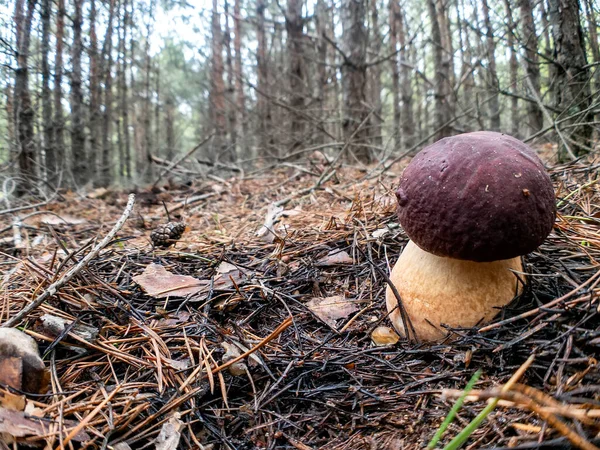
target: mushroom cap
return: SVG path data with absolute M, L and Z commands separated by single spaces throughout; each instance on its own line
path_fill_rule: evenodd
M 529 253 L 539 246 L 551 231 L 556 217 L 555 197 L 552 183 L 541 161 L 532 149 L 517 139 L 501 133 L 483 131 L 463 134 L 443 139 L 427 147 L 417 154 L 403 172 L 397 192 L 398 206 L 397 212 L 400 222 L 407 234 L 420 248 L 435 255 L 481 262 L 509 259 Z
M 523 289 L 514 271 L 522 272 L 521 257 L 505 260 L 481 263 L 436 256 L 419 248 L 410 240 L 390 273 L 390 280 L 398 291 L 404 307 L 419 340 L 434 341 L 444 338 L 448 332 L 442 325 L 458 328 L 472 327 L 489 321 Z M 386 292 L 386 302 L 390 320 L 398 332 L 404 336 L 404 326 L 401 314 L 397 306 L 397 300 L 389 285 Z

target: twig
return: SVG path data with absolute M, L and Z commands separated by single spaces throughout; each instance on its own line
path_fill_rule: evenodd
M 155 187 L 162 178 L 165 175 L 182 162 L 199 149 L 210 140 L 211 140 L 214 135 L 214 133 L 206 138 L 201 142 L 194 147 L 181 157 L 170 164 L 160 173 L 153 185 Z
M 500 327 L 513 322 L 536 314 L 542 310 L 550 308 L 560 303 L 573 295 L 596 279 L 600 276 L 600 269 L 599 271 L 575 289 L 564 295 L 542 306 L 518 315 L 486 326 L 479 329 L 478 332 L 481 333 Z
M 60 445 L 55 449 L 58 450 L 63 449 L 65 445 L 85 427 L 112 399 L 120 389 L 122 385 L 117 385 L 107 398 L 103 401 L 89 414 L 68 434 L 61 445 Z
M 249 350 L 237 357 L 221 365 L 212 370 L 212 375 L 219 372 L 237 362 L 245 358 L 258 350 L 274 339 L 284 331 L 293 324 L 293 319 L 289 316 L 285 321 L 280 324 L 275 330 L 261 341 L 255 346 Z
M 24 308 L 17 314 L 4 323 L 0 325 L 0 327 L 11 327 L 17 324 L 30 313 L 37 308 L 48 298 L 56 294 L 56 292 L 72 279 L 76 275 L 110 242 L 122 227 L 130 214 L 133 208 L 135 198 L 135 194 L 130 194 L 129 199 L 123 214 L 108 234 L 104 238 L 101 242 L 96 245 L 80 262 L 63 276 L 47 288 L 45 292 L 40 295 L 37 299 Z
M 536 92 L 529 77 L 526 77 L 527 82 L 532 94 L 538 105 L 543 112 L 546 117 L 550 122 L 554 124 L 554 127 L 558 135 L 563 143 L 568 154 L 573 160 L 577 159 L 577 158 L 569 146 L 560 130 L 557 123 L 553 120 L 548 111 L 546 107 L 542 102 Z

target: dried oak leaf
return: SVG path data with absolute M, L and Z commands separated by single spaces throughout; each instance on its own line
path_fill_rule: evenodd
M 168 271 L 160 264 L 150 264 L 145 269 L 143 273 L 137 276 L 133 277 L 133 281 L 139 285 L 147 294 L 155 298 L 176 297 L 184 297 L 189 295 L 207 291 L 210 283 L 205 280 L 200 280 L 190 276 L 174 274 Z
M 347 252 L 343 250 L 332 250 L 324 257 L 318 260 L 317 263 L 318 266 L 328 266 L 342 264 L 353 264 L 353 260 L 351 256 Z
M 320 297 L 314 298 L 305 305 L 319 318 L 333 329 L 337 329 L 336 325 L 336 321 L 347 317 L 358 310 L 357 305 L 346 299 L 342 296 L 332 296 L 334 297 L 318 298 Z

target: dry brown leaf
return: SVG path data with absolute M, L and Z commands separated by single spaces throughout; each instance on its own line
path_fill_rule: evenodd
M 100 188 L 95 189 L 89 193 L 87 195 L 88 198 L 93 199 L 101 199 L 106 197 L 110 192 L 107 188 L 100 187 Z
M 322 266 L 326 266 L 342 264 L 353 264 L 353 260 L 347 252 L 343 250 L 332 250 L 324 257 L 320 259 L 317 263 L 317 265 Z
M 149 295 L 156 298 L 175 297 L 184 297 L 188 295 L 195 294 L 208 290 L 209 282 L 205 280 L 200 280 L 190 276 L 172 274 L 159 264 L 151 264 L 147 266 L 142 274 L 134 277 L 133 280 L 136 283 Z
M 334 297 L 318 298 L 314 298 L 305 305 L 319 318 L 333 329 L 337 329 L 336 325 L 336 321 L 347 317 L 358 310 L 357 305 L 344 298 L 343 296 L 332 296 Z
M 23 362 L 20 357 L 6 357 L 0 354 L 0 384 L 6 385 L 16 389 L 22 390 L 22 382 Z
M 17 411 L 22 411 L 25 409 L 26 399 L 24 395 L 19 395 L 13 394 L 9 392 L 3 392 L 0 398 L 0 406 L 10 410 Z
M 162 327 L 165 326 L 172 326 L 187 322 L 190 319 L 191 315 L 188 311 L 180 311 L 176 313 L 171 313 L 166 317 L 158 321 L 158 325 Z
M 284 208 L 273 203 L 274 204 L 269 205 L 268 209 L 263 226 L 259 230 L 256 235 L 261 238 L 264 242 L 271 243 L 275 240 L 275 235 L 273 232 L 273 228 L 275 224 L 283 213 Z
M 48 432 L 48 422 L 35 418 L 26 416 L 24 412 L 18 411 L 13 411 L 0 406 L 0 433 L 5 433 L 13 437 L 38 436 L 45 436 Z M 85 441 L 90 439 L 89 435 L 81 430 L 73 439 L 80 442 Z M 65 421 L 65 427 L 71 427 L 74 425 L 74 421 Z
M 162 427 L 156 441 L 155 450 L 177 450 L 181 436 L 181 430 L 184 425 L 180 418 L 180 413 L 175 413 Z

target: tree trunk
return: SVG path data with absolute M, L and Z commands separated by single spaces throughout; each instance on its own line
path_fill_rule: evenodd
M 518 68 L 517 55 L 515 45 L 515 24 L 514 24 L 512 8 L 509 0 L 505 0 L 505 11 L 507 18 L 507 23 L 508 27 L 507 32 L 507 43 L 510 52 L 509 63 L 510 89 L 511 92 L 516 93 L 517 89 Z M 514 136 L 518 136 L 519 132 L 519 120 L 518 98 L 514 96 L 510 98 L 511 106 L 511 134 Z
M 127 29 L 132 26 L 131 16 L 127 8 L 128 0 L 124 1 L 124 18 L 123 37 L 121 53 L 122 57 L 122 65 L 120 77 L 120 81 L 122 88 L 120 99 L 120 110 L 123 126 L 124 152 L 124 163 L 126 179 L 130 181 L 132 177 L 131 150 L 131 145 L 129 125 L 129 101 L 127 77 L 127 51 L 126 47 L 127 37 Z M 134 57 L 133 52 L 134 48 L 131 44 L 131 49 L 132 67 Z M 133 73 L 131 70 L 131 76 L 130 81 L 132 87 L 133 85 Z
M 166 159 L 169 161 L 173 161 L 175 156 L 175 127 L 174 123 L 175 119 L 175 108 L 174 101 L 172 96 L 168 95 L 166 100 L 165 115 L 166 150 Z
M 285 14 L 285 22 L 287 34 L 287 50 L 289 65 L 288 69 L 289 97 L 289 105 L 291 108 L 289 133 L 290 139 L 289 151 L 293 151 L 297 147 L 304 141 L 304 120 L 302 116 L 305 106 L 305 65 L 303 51 L 303 31 L 304 23 L 302 15 L 302 0 L 287 0 L 287 10 Z
M 326 38 L 328 35 L 328 15 L 327 6 L 324 0 L 317 0 L 316 13 L 317 55 L 317 65 L 316 69 L 317 73 L 316 93 L 321 123 L 326 131 L 328 128 L 327 119 L 330 115 L 328 99 L 328 87 L 329 83 L 328 66 L 328 44 Z M 327 138 L 325 133 L 321 133 L 318 138 L 318 143 L 322 144 L 326 142 Z
M 381 98 L 382 86 L 381 76 L 382 76 L 381 64 L 375 64 L 370 67 L 369 88 L 369 102 L 373 111 L 370 132 L 372 143 L 381 147 L 383 143 L 382 128 L 383 119 L 382 114 L 382 102 Z M 378 0 L 369 0 L 370 5 L 371 27 L 370 40 L 371 60 L 377 60 L 380 56 L 382 44 L 382 39 L 379 27 L 380 27 L 378 13 Z
M 343 50 L 345 57 L 342 65 L 343 129 L 345 141 L 349 144 L 348 148 L 358 160 L 369 164 L 373 158 L 370 150 L 367 146 L 370 128 L 368 119 L 369 113 L 366 96 L 366 68 L 367 35 L 364 22 L 366 11 L 365 0 L 343 0 L 341 14 L 343 33 Z
M 394 148 L 399 149 L 402 145 L 402 137 L 400 131 L 401 110 L 400 107 L 400 88 L 399 61 L 402 62 L 398 52 L 398 26 L 402 19 L 400 12 L 400 6 L 398 0 L 390 0 L 389 5 L 389 23 L 390 33 L 389 38 L 390 54 L 395 55 L 389 59 L 391 72 L 393 104 L 393 115 L 392 119 L 393 123 L 392 130 L 394 141 Z
M 50 42 L 50 20 L 52 4 L 49 0 L 42 0 L 41 9 L 41 22 L 42 28 L 41 51 L 41 64 L 42 86 L 41 99 L 42 105 L 43 148 L 45 156 L 45 167 L 48 181 L 52 186 L 55 181 L 57 173 L 57 164 L 54 145 L 52 114 L 52 99 L 50 87 L 50 69 L 49 64 Z
M 435 99 L 434 106 L 434 119 L 435 139 L 437 140 L 451 135 L 451 129 L 448 123 L 450 118 L 449 101 L 450 90 L 449 89 L 449 64 L 444 55 L 441 38 L 440 23 L 439 17 L 443 14 L 440 10 L 440 4 L 436 4 L 435 0 L 427 0 L 429 13 L 431 24 L 431 38 L 433 46 L 433 55 L 435 75 L 434 78 Z
M 598 25 L 591 0 L 584 0 L 589 33 L 589 42 L 595 64 L 596 63 L 600 62 L 600 52 L 598 40 L 598 35 L 597 31 Z M 596 67 L 594 70 L 594 92 L 598 92 L 600 89 L 600 68 Z M 600 122 L 600 114 L 598 111 L 594 118 L 594 122 Z M 594 141 L 598 141 L 598 129 L 596 126 Z
M 90 0 L 89 29 L 89 34 L 90 40 L 88 52 L 89 58 L 89 88 L 90 92 L 89 109 L 89 126 L 90 158 L 93 163 L 92 171 L 95 172 L 95 180 L 99 180 L 101 175 L 101 154 L 102 156 L 100 135 L 101 119 L 102 115 L 101 108 L 102 88 L 99 58 L 98 43 L 96 28 L 96 19 L 97 13 L 96 4 L 96 0 Z
M 401 62 L 400 69 L 400 79 L 402 108 L 401 112 L 402 132 L 405 150 L 413 147 L 415 142 L 415 130 L 413 112 L 413 107 L 412 70 L 408 64 L 409 58 L 408 44 L 406 38 L 406 30 L 407 26 L 405 19 L 404 11 L 399 9 L 400 16 L 398 18 L 398 38 L 400 46 L 399 57 Z
M 76 185 L 82 185 L 89 181 L 90 168 L 85 145 L 85 136 L 83 110 L 82 76 L 81 57 L 83 52 L 82 31 L 82 5 L 84 0 L 74 0 L 73 29 L 73 42 L 71 48 L 71 68 L 70 85 L 71 91 L 70 95 L 71 111 L 71 144 L 72 172 Z
M 555 47 L 555 58 L 557 73 L 557 91 L 556 106 L 563 111 L 562 119 L 572 116 L 572 120 L 565 121 L 564 125 L 573 124 L 578 122 L 582 125 L 570 128 L 567 133 L 572 141 L 573 152 L 576 157 L 588 152 L 593 128 L 589 123 L 592 113 L 588 111 L 590 104 L 590 80 L 582 29 L 581 30 L 579 4 L 578 0 L 550 0 L 550 18 Z
M 237 118 L 235 96 L 235 75 L 233 65 L 232 46 L 230 20 L 229 4 L 228 0 L 224 0 L 225 27 L 224 44 L 226 51 L 227 83 L 226 98 L 227 96 L 227 124 L 229 140 L 231 149 L 229 152 L 233 161 L 237 160 L 238 155 Z
M 100 185 L 105 187 L 110 185 L 113 179 L 112 169 L 112 156 L 113 152 L 112 145 L 112 103 L 113 99 L 112 92 L 112 82 L 113 48 L 112 41 L 115 0 L 109 0 L 109 12 L 107 28 L 103 47 L 102 56 L 104 87 L 104 109 L 102 125 L 102 153 L 100 179 Z
M 30 39 L 33 16 L 36 0 L 27 0 L 27 12 L 24 11 L 24 0 L 17 0 L 15 5 L 16 47 L 18 53 L 17 60 L 17 68 L 15 74 L 15 84 L 13 98 L 14 117 L 19 153 L 18 161 L 20 178 L 17 187 L 17 194 L 22 195 L 30 192 L 35 187 L 36 171 L 36 157 L 34 137 L 34 111 L 32 107 L 29 86 L 29 76 L 28 63 Z
M 64 170 L 65 154 L 64 127 L 64 117 L 62 103 L 63 95 L 62 86 L 63 64 L 63 43 L 64 29 L 65 7 L 64 0 L 58 0 L 57 4 L 56 35 L 56 41 L 54 71 L 53 101 L 54 107 L 54 117 L 52 123 L 53 130 L 52 135 L 53 139 L 52 146 L 54 150 L 54 154 L 57 172 Z
M 257 88 L 258 86 L 257 99 L 258 123 L 257 130 L 258 140 L 263 154 L 268 153 L 272 142 L 271 125 L 271 108 L 265 96 L 269 89 L 268 73 L 266 51 L 265 20 L 265 11 L 266 7 L 265 0 L 257 0 L 256 8 L 257 60 Z
M 218 11 L 218 0 L 213 0 L 213 5 L 211 25 L 212 39 L 212 52 L 210 102 L 212 112 L 211 116 L 211 125 L 215 134 L 214 145 L 214 149 L 216 150 L 215 159 L 222 158 L 225 146 L 226 130 L 226 113 L 224 76 L 223 57 L 223 39 L 220 21 L 220 15 Z
M 235 55 L 234 68 L 235 74 L 236 112 L 237 116 L 236 121 L 238 128 L 236 135 L 241 137 L 239 145 L 241 153 L 245 154 L 248 148 L 247 143 L 249 139 L 248 124 L 243 78 L 242 56 L 241 52 L 242 46 L 242 40 L 240 2 L 242 0 L 234 0 L 234 47 Z
M 142 179 L 149 181 L 154 178 L 154 169 L 152 159 L 153 148 L 152 141 L 152 137 L 151 102 L 151 86 L 152 58 L 150 54 L 150 43 L 152 32 L 152 27 L 154 20 L 154 13 L 155 1 L 151 0 L 149 15 L 147 25 L 146 23 L 145 70 L 144 95 L 143 118 L 143 139 L 141 161 L 142 167 L 138 167 L 138 173 L 142 174 Z
M 540 98 L 540 72 L 538 60 L 538 40 L 536 32 L 533 14 L 533 0 L 519 0 L 519 4 L 521 15 L 523 43 L 525 51 L 525 66 L 528 78 L 531 82 L 534 92 L 530 94 L 530 97 L 536 97 Z M 536 101 L 532 100 L 527 102 L 528 122 L 531 134 L 539 131 L 543 126 L 543 112 Z M 529 91 L 529 82 L 526 85 Z
M 501 127 L 500 119 L 499 90 L 499 86 L 495 55 L 496 45 L 494 39 L 494 35 L 490 20 L 489 9 L 487 0 L 481 0 L 484 18 L 484 22 L 486 29 L 486 50 L 488 62 L 488 87 L 490 95 L 489 107 L 490 111 L 490 129 L 494 131 L 500 131 Z

